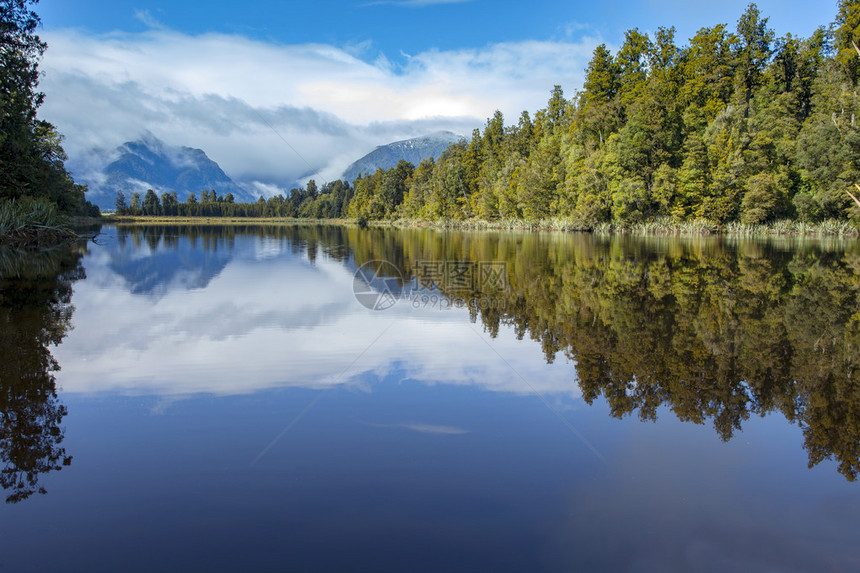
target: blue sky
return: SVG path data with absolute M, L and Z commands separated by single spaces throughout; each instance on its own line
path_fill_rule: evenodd
M 147 28 L 148 20 L 191 35 L 215 31 L 281 43 L 322 43 L 340 46 L 360 46 L 371 43 L 373 52 L 383 52 L 390 59 L 397 59 L 401 51 L 411 54 L 434 48 L 445 50 L 479 46 L 497 42 L 560 39 L 586 31 L 599 34 L 609 42 L 618 43 L 626 29 L 654 30 L 659 26 L 675 26 L 681 38 L 686 39 L 701 27 L 721 23 L 734 24 L 749 2 L 730 0 L 706 3 L 680 0 L 634 2 L 629 0 L 598 2 L 571 1 L 531 2 L 504 0 L 342 0 L 309 2 L 259 1 L 243 3 L 219 2 L 206 3 L 184 0 L 114 0 L 108 3 L 83 0 L 42 0 L 39 10 L 47 29 L 62 27 L 77 27 L 100 33 L 118 30 L 140 32 Z M 836 2 L 818 1 L 762 1 L 757 4 L 777 32 L 807 36 L 819 25 L 827 25 L 836 13 Z
M 680 0 L 633 2 L 524 2 L 477 0 L 341 0 L 325 2 L 290 2 L 202 3 L 179 0 L 97 2 L 82 0 L 42 0 L 38 6 L 49 48 L 42 65 L 47 98 L 41 115 L 61 128 L 74 174 L 98 188 L 98 171 L 116 146 L 150 132 L 168 143 L 202 148 L 236 180 L 254 186 L 264 195 L 280 192 L 308 173 L 308 162 L 327 180 L 338 177 L 346 165 L 381 144 L 444 129 L 467 135 L 498 108 L 512 123 L 523 109 L 532 112 L 544 106 L 554 83 L 562 86 L 569 97 L 580 87 L 594 47 L 602 42 L 616 49 L 629 27 L 652 33 L 660 26 L 675 26 L 680 46 L 699 28 L 726 22 L 732 29 L 748 2 L 733 0 L 704 4 Z M 836 12 L 836 2 L 766 1 L 757 3 L 775 33 L 808 36 L 817 26 L 830 24 Z M 302 158 L 288 150 L 281 138 L 300 150 Z

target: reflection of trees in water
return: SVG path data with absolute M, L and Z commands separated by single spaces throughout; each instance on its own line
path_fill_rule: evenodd
M 285 227 L 235 226 L 189 229 L 204 248 L 215 249 L 242 234 L 277 240 L 314 260 L 317 253 L 356 266 L 378 258 L 396 264 L 406 279 L 421 273 L 417 261 L 505 262 L 510 288 L 492 293 L 493 305 L 480 305 L 487 292 L 466 293 L 472 315 L 493 337 L 503 325 L 540 343 L 548 362 L 561 352 L 575 362 L 580 390 L 590 404 L 602 396 L 616 418 L 635 413 L 644 420 L 656 420 L 659 407 L 669 408 L 679 419 L 699 424 L 711 423 L 721 438 L 728 441 L 749 417 L 777 411 L 802 428 L 811 467 L 825 459 L 836 459 L 841 473 L 854 481 L 860 465 L 860 241 L 829 240 L 755 241 L 712 238 L 610 238 L 573 234 L 452 232 L 417 229 L 366 229 L 313 225 Z M 129 229 L 134 241 L 163 244 L 184 229 L 167 226 Z
M 501 294 L 505 303 L 482 308 L 479 293 L 472 293 L 472 315 L 493 335 L 505 324 L 540 343 L 548 362 L 561 352 L 575 362 L 580 389 L 588 404 L 603 396 L 616 418 L 636 412 L 642 420 L 656 420 L 659 407 L 667 407 L 681 420 L 702 424 L 709 421 L 723 440 L 729 440 L 749 417 L 778 411 L 802 428 L 811 466 L 825 459 L 836 459 L 841 473 L 854 481 L 860 466 L 860 242 L 794 241 L 790 243 L 733 242 L 723 239 L 604 239 L 588 235 L 506 234 L 405 232 L 398 247 L 391 247 L 392 232 L 376 231 L 380 241 L 371 240 L 372 233 L 348 233 L 358 263 L 374 257 L 397 261 L 407 277 L 417 260 L 505 261 L 511 288 Z
M 70 464 L 72 459 L 61 445 L 64 438 L 61 422 L 67 411 L 58 399 L 54 374 L 60 368 L 47 347 L 60 343 L 70 328 L 73 307 L 70 303 L 73 282 L 84 278 L 83 268 L 80 264 L 82 253 L 77 247 L 66 247 L 38 253 L 0 252 L 0 357 L 0 424 L 0 485 L 7 490 L 6 501 L 12 503 L 22 501 L 37 492 L 46 493 L 39 483 L 40 476 Z

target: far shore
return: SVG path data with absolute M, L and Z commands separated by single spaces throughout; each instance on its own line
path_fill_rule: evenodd
M 608 223 L 602 223 L 589 227 L 570 220 L 556 219 L 535 222 L 515 219 L 491 221 L 473 220 L 432 220 L 394 219 L 363 221 L 352 219 L 321 219 L 274 217 L 196 217 L 135 216 L 106 214 L 100 219 L 101 223 L 124 225 L 320 225 L 361 226 L 381 228 L 424 228 L 470 230 L 505 230 L 528 231 L 587 232 L 597 234 L 633 235 L 764 236 L 824 236 L 852 238 L 860 237 L 860 228 L 850 222 L 833 220 L 814 223 L 784 220 L 768 224 L 750 225 L 731 223 L 724 225 L 702 220 L 686 222 L 659 220 L 624 226 Z

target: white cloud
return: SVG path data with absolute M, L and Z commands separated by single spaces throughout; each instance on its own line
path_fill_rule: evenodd
M 469 430 L 452 426 L 434 425 L 419 423 L 387 424 L 366 423 L 368 426 L 384 428 L 400 428 L 426 434 L 437 435 L 460 435 L 470 433 Z
M 348 163 L 383 143 L 445 129 L 466 135 L 499 108 L 512 123 L 523 109 L 531 111 L 544 106 L 553 84 L 562 84 L 570 95 L 582 84 L 584 69 L 598 40 L 495 43 L 480 49 L 423 52 L 412 56 L 399 68 L 380 54 L 370 64 L 356 56 L 361 50 L 318 44 L 282 45 L 222 34 L 188 35 L 160 28 L 137 34 L 90 36 L 68 29 L 44 34 L 50 46 L 41 68 L 46 72 L 41 86 L 48 96 L 41 114 L 65 133 L 67 151 L 80 171 L 95 168 L 84 161 L 94 147 L 108 150 L 148 130 L 168 143 L 202 148 L 235 179 L 283 186 L 318 169 L 323 179 L 335 178 Z
M 135 10 L 134 13 L 135 18 L 145 25 L 150 28 L 157 29 L 166 29 L 165 25 L 153 16 L 149 10 Z

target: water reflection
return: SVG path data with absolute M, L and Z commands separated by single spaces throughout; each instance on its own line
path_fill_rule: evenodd
M 633 414 L 650 421 L 667 409 L 682 421 L 711 424 L 720 438 L 729 441 L 750 417 L 777 412 L 802 428 L 810 466 L 833 458 L 846 479 L 854 480 L 860 468 L 860 375 L 857 370 L 860 341 L 860 246 L 857 242 L 787 241 L 753 242 L 707 238 L 605 239 L 585 235 L 437 232 L 425 230 L 366 230 L 316 226 L 183 228 L 174 227 L 118 228 L 116 243 L 87 261 L 91 278 L 80 288 L 76 303 L 88 307 L 77 326 L 86 336 L 72 337 L 61 347 L 65 389 L 76 392 L 117 391 L 178 395 L 206 392 L 235 395 L 277 386 L 324 388 L 340 384 L 363 384 L 368 372 L 378 377 L 397 371 L 401 377 L 432 383 L 469 384 L 495 391 L 605 399 L 616 418 Z M 353 272 L 367 261 L 382 259 L 396 265 L 407 283 L 432 284 L 439 295 L 463 299 L 467 310 L 426 309 L 408 298 L 386 312 L 369 312 L 352 297 Z M 506 272 L 505 285 L 492 293 L 493 304 L 485 305 L 486 291 L 453 289 L 430 275 L 428 261 L 501 264 Z M 566 358 L 554 377 L 535 367 L 534 346 L 517 342 L 527 337 L 539 344 L 547 363 Z M 372 344 L 384 332 L 386 344 Z
M 380 314 L 363 307 L 352 294 L 357 261 L 343 229 L 304 227 L 241 228 L 222 227 L 217 240 L 199 241 L 197 249 L 187 247 L 194 240 L 175 227 L 120 229 L 112 240 L 110 231 L 103 234 L 104 251 L 93 251 L 87 261 L 89 279 L 76 290 L 76 332 L 57 350 L 64 369 L 62 382 L 66 392 L 89 393 L 112 391 L 177 397 L 203 392 L 231 396 L 277 387 L 330 388 L 340 384 L 366 387 L 366 377 L 395 372 L 404 379 L 478 386 L 528 395 L 533 391 L 510 373 L 510 367 L 499 359 L 481 337 L 490 338 L 456 311 L 417 310 L 405 303 Z M 179 236 L 180 247 L 200 256 L 186 258 L 181 269 L 163 272 L 163 276 L 197 275 L 218 244 L 229 242 L 230 261 L 205 288 L 188 288 L 187 283 L 172 280 L 158 289 L 158 297 L 135 291 L 133 277 L 117 274 L 116 253 L 126 251 L 136 235 L 147 252 L 175 249 L 165 243 L 167 235 Z M 568 370 L 559 369 L 549 377 L 529 346 L 520 344 L 511 330 L 493 343 L 542 392 L 579 396 Z
M 109 268 L 127 281 L 127 287 L 133 294 L 145 294 L 155 297 L 161 296 L 168 291 L 179 288 L 187 290 L 205 288 L 226 266 L 233 256 L 233 242 L 219 239 L 216 229 L 209 229 L 202 238 L 199 233 L 207 231 L 205 227 L 188 229 L 188 233 L 181 235 L 175 232 L 120 233 L 117 247 L 111 251 Z
M 78 246 L 31 253 L 18 251 L 0 251 L 0 359 L 0 462 L 3 466 L 0 476 L 0 484 L 6 491 L 6 503 L 17 503 L 37 493 L 47 493 L 39 481 L 44 475 L 70 465 L 72 458 L 61 445 L 64 439 L 62 423 L 67 411 L 58 398 L 54 373 L 60 368 L 48 347 L 58 345 L 69 332 L 74 308 L 70 303 L 73 282 L 85 278 L 80 261 L 82 253 Z
M 616 418 L 635 412 L 644 420 L 656 420 L 659 407 L 668 407 L 680 420 L 698 423 L 711 422 L 720 438 L 727 441 L 751 414 L 764 415 L 776 411 L 802 426 L 810 467 L 829 457 L 838 461 L 841 474 L 856 480 L 860 450 L 860 374 L 857 369 L 860 344 L 860 254 L 856 242 L 828 249 L 813 241 L 793 244 L 689 240 L 596 240 L 591 237 L 524 237 L 514 246 L 498 235 L 484 241 L 465 240 L 428 255 L 438 259 L 465 256 L 478 260 L 505 260 L 512 285 L 503 309 L 472 313 L 493 333 L 504 323 L 540 342 L 549 362 L 561 353 L 576 363 L 579 387 L 587 403 L 604 396 Z

